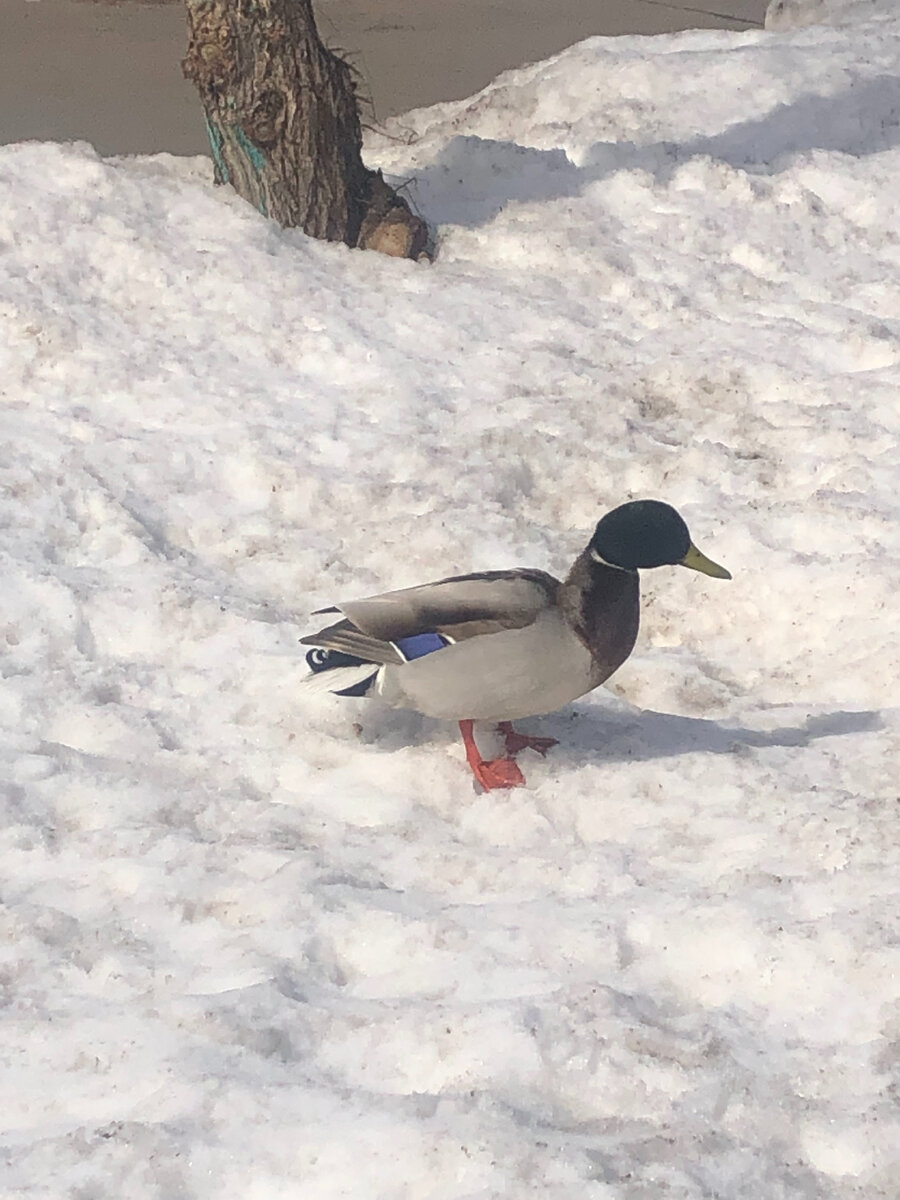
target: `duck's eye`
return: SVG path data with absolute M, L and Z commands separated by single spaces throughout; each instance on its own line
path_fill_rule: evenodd
M 306 658 L 307 663 L 313 672 L 323 669 L 328 663 L 331 652 L 325 649 L 319 648 L 314 648 L 307 653 Z

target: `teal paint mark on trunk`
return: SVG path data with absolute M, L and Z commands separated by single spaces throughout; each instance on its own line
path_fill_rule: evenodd
M 230 174 L 222 152 L 224 141 L 222 133 L 218 126 L 206 114 L 205 122 L 214 162 L 217 178 L 222 182 L 227 184 L 230 180 Z
M 263 186 L 263 179 L 267 164 L 266 157 L 259 147 L 252 142 L 240 125 L 234 125 L 233 132 L 236 140 L 241 149 L 249 160 L 259 185 L 259 211 L 268 218 L 268 211 L 265 199 L 265 190 Z
M 258 177 L 260 177 L 266 166 L 266 158 L 262 151 L 248 137 L 241 126 L 235 125 L 234 130 L 236 140 L 250 160 Z

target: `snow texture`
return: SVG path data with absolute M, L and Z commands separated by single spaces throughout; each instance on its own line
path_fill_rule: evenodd
M 348 250 L 279 230 L 211 181 L 205 159 L 101 159 L 86 145 L 21 144 L 0 150 L 2 678 L 0 682 L 3 1120 L 0 1194 L 36 1200 L 525 1200 L 870 1200 L 900 1196 L 898 786 L 900 635 L 900 21 L 884 18 L 850 27 L 587 41 L 547 62 L 507 74 L 471 100 L 407 114 L 368 142 L 369 159 L 400 178 L 439 234 L 433 267 Z M 454 728 L 367 703 L 299 692 L 308 611 L 339 600 L 475 569 L 528 565 L 563 573 L 606 508 L 641 495 L 675 503 L 701 549 L 734 571 L 731 584 L 668 568 L 645 574 L 643 633 L 611 687 L 529 727 L 561 741 L 546 760 L 522 754 L 529 789 L 477 795 Z
M 773 30 L 790 30 L 812 25 L 834 25 L 857 24 L 882 14 L 892 18 L 897 15 L 897 0 L 770 0 L 765 16 L 765 28 Z

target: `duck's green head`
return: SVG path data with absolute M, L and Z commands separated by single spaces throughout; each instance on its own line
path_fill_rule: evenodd
M 731 573 L 706 557 L 693 545 L 686 523 L 677 511 L 668 504 L 654 500 L 639 500 L 623 504 L 605 515 L 599 522 L 589 545 L 590 556 L 596 562 L 630 571 L 667 565 L 682 565 L 716 578 L 731 579 Z

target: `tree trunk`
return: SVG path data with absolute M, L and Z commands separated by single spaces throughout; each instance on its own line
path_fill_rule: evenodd
M 299 227 L 312 236 L 415 258 L 424 250 L 427 233 L 424 223 L 380 176 L 363 165 L 361 154 L 362 139 L 354 84 L 349 66 L 324 46 L 319 37 L 310 0 L 187 0 L 189 43 L 183 66 L 185 75 L 196 85 L 203 103 L 218 183 L 227 183 L 265 215 L 288 227 Z

